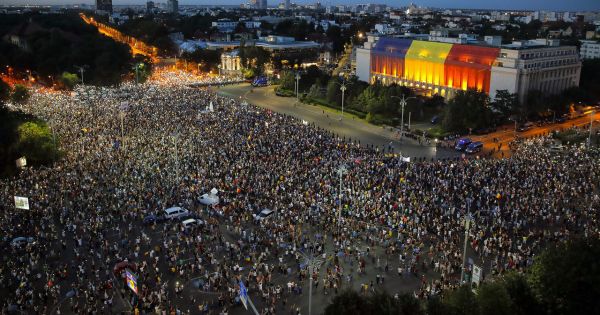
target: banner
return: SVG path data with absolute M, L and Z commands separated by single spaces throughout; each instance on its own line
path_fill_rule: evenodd
M 15 207 L 18 209 L 22 209 L 29 210 L 29 205 L 28 198 L 24 197 L 14 196 L 15 203 Z
M 126 275 L 126 279 L 127 285 L 136 295 L 138 294 L 138 290 L 137 281 L 136 277 L 132 274 L 130 270 L 126 269 L 125 271 Z

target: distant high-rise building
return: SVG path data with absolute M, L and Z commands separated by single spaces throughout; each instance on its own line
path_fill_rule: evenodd
M 284 3 L 284 8 L 285 10 L 289 10 L 290 8 L 290 0 L 285 0 Z
M 267 9 L 267 0 L 260 0 L 260 8 L 263 9 Z
M 113 12 L 112 0 L 96 0 L 96 10 L 103 11 L 105 11 L 111 13 Z
M 167 9 L 169 13 L 176 14 L 178 14 L 179 9 L 178 8 L 178 0 L 168 0 L 168 5 Z
M 155 6 L 154 2 L 152 1 L 148 1 L 147 4 L 147 13 L 151 13 L 154 10 Z

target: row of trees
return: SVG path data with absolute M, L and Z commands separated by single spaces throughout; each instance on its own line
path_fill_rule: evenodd
M 473 90 L 457 91 L 454 97 L 447 102 L 437 94 L 432 97 L 423 97 L 415 96 L 413 91 L 406 87 L 393 84 L 385 86 L 378 82 L 370 85 L 359 81 L 354 77 L 345 80 L 328 76 L 315 67 L 308 69 L 301 74 L 300 85 L 300 91 L 307 93 L 308 101 L 315 100 L 333 107 L 341 108 L 342 94 L 340 87 L 345 83 L 348 87 L 344 94 L 344 104 L 346 109 L 379 122 L 397 124 L 401 115 L 401 107 L 396 97 L 404 96 L 409 99 L 405 108 L 405 113 L 410 112 L 414 115 L 413 119 L 421 120 L 436 114 L 442 116 L 442 126 L 445 131 L 459 133 L 481 129 L 515 120 L 523 122 L 532 119 L 558 117 L 570 111 L 570 104 L 582 102 L 592 102 L 596 97 L 584 89 L 575 87 L 568 89 L 557 95 L 545 95 L 538 91 L 530 91 L 525 102 L 521 104 L 517 94 L 510 93 L 505 90 L 500 90 L 493 101 L 483 92 Z M 295 90 L 294 72 L 289 71 L 281 74 L 280 89 Z
M 383 291 L 364 296 L 353 291 L 346 291 L 335 297 L 330 305 L 326 307 L 325 314 L 335 314 L 356 315 L 360 314 L 461 315 L 503 315 L 507 314 L 520 315 L 555 314 L 600 314 L 600 266 L 597 262 L 597 258 L 600 253 L 600 240 L 596 238 L 582 238 L 574 241 L 550 245 L 541 255 L 537 256 L 533 266 L 525 273 L 509 273 L 501 277 L 485 282 L 474 291 L 466 285 L 452 291 L 444 292 L 442 297 L 433 297 L 422 303 L 410 295 L 402 295 L 395 299 Z
M 0 38 L 11 32 L 18 33 L 23 43 L 23 48 L 4 41 L 0 41 L 0 65 L 11 65 L 13 74 L 27 73 L 50 84 L 58 82 L 64 72 L 78 73 L 76 66 L 86 65 L 85 75 L 85 82 L 100 85 L 110 85 L 119 83 L 123 75 L 128 73 L 132 59 L 129 47 L 99 34 L 93 26 L 85 24 L 75 12 L 67 12 L 58 18 L 54 15 L 33 13 L 18 15 L 5 14 L 0 21 Z
M 5 102 L 10 101 L 14 103 L 26 102 L 29 97 L 29 92 L 25 86 L 17 85 L 13 88 L 0 79 L 0 177 L 5 177 L 14 174 L 16 170 L 16 159 L 22 157 L 26 158 L 28 166 L 33 166 L 46 165 L 60 158 L 61 154 L 57 145 L 57 139 L 53 135 L 48 125 L 43 121 L 35 117 L 18 111 L 14 111 L 5 106 Z

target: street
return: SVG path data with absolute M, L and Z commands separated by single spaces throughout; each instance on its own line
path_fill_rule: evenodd
M 341 120 L 339 115 L 334 112 L 314 106 L 297 102 L 295 98 L 281 97 L 275 95 L 273 86 L 258 88 L 253 88 L 248 84 L 226 86 L 219 88 L 217 92 L 221 95 L 245 99 L 251 104 L 294 117 L 307 122 L 341 137 L 345 137 L 355 141 L 360 141 L 361 145 L 372 145 L 380 149 L 391 147 L 394 152 L 413 158 L 447 158 L 456 157 L 460 155 L 452 149 L 436 147 L 433 143 L 420 145 L 414 140 L 406 138 L 400 143 L 398 131 L 369 124 L 362 120 L 350 118 L 349 114 Z

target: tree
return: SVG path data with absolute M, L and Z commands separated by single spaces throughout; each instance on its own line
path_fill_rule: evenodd
M 291 71 L 283 71 L 280 75 L 279 87 L 282 89 L 291 90 L 295 90 L 295 82 L 294 73 Z
M 333 314 L 356 315 L 372 314 L 383 315 L 419 315 L 424 314 L 419 300 L 409 294 L 400 295 L 397 299 L 393 297 L 385 291 L 377 291 L 372 294 L 366 296 L 358 293 L 352 290 L 345 290 L 334 298 L 331 304 L 328 305 L 325 310 L 325 315 Z
M 460 315 L 473 315 L 478 314 L 479 308 L 477 301 L 473 293 L 468 285 L 464 285 L 459 288 L 455 290 L 448 293 L 444 300 L 444 302 L 449 308 L 453 314 Z
M 523 107 L 522 106 L 523 111 L 521 116 L 524 118 L 531 118 L 539 113 L 548 109 L 548 105 L 546 101 L 546 98 L 542 92 L 538 90 L 530 90 L 527 95 L 526 101 Z
M 489 98 L 485 93 L 475 90 L 468 90 L 466 91 L 458 91 L 453 99 L 451 99 L 445 109 L 442 124 L 443 128 L 448 131 L 463 132 L 469 130 L 469 129 L 474 130 L 490 125 L 492 121 L 492 114 L 489 105 Z
M 512 307 L 511 313 L 515 315 L 534 315 L 543 314 L 542 308 L 541 306 L 535 297 L 525 276 L 514 271 L 503 276 L 502 280 L 501 280 L 510 298 Z
M 60 81 L 67 89 L 72 90 L 77 83 L 79 82 L 79 78 L 76 74 L 67 72 L 63 72 L 60 78 Z
M 11 96 L 11 100 L 15 103 L 22 103 L 26 102 L 29 98 L 30 95 L 28 89 L 24 86 L 20 84 L 16 84 L 14 88 Z
M 548 308 L 548 312 L 554 314 L 600 314 L 600 266 L 598 259 L 600 252 L 600 238 L 594 237 L 592 238 L 583 238 L 559 244 L 554 247 L 547 248 L 535 261 L 528 278 L 532 289 L 537 298 Z
M 18 127 L 18 152 L 27 158 L 28 164 L 35 165 L 41 165 L 57 159 L 60 153 L 54 143 L 54 139 L 49 128 L 44 122 L 38 121 L 34 121 L 32 122 L 25 122 Z
M 336 315 L 340 314 L 349 315 L 353 315 L 370 314 L 369 310 L 369 306 L 367 301 L 364 296 L 352 290 L 346 290 L 337 295 L 333 300 L 332 303 L 327 306 L 324 313 L 326 315 Z
M 496 94 L 495 100 L 491 103 L 491 107 L 494 112 L 498 113 L 503 120 L 508 118 L 513 115 L 517 115 L 520 114 L 520 106 L 518 98 L 518 95 L 514 93 L 510 93 L 506 90 L 498 90 Z
M 482 284 L 477 293 L 477 301 L 481 315 L 503 315 L 511 313 L 512 305 L 511 299 L 507 291 L 502 282 L 496 281 Z

